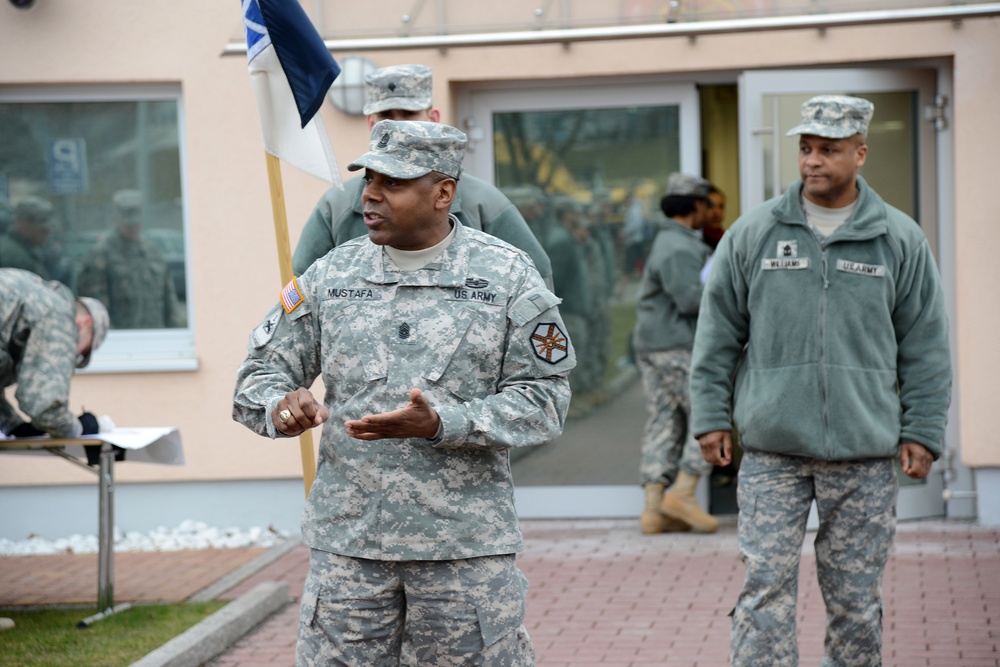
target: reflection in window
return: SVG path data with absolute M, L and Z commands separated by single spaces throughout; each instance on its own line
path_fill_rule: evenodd
M 652 236 L 653 222 L 660 217 L 659 204 L 669 173 L 680 170 L 679 109 L 675 106 L 494 113 L 495 174 L 497 184 L 517 206 L 551 259 L 555 293 L 563 300 L 560 309 L 577 353 L 578 365 L 570 377 L 573 388 L 570 418 L 582 417 L 611 396 L 613 379 L 629 355 L 629 339 L 635 320 L 635 290 Z
M 107 305 L 113 330 L 186 328 L 187 296 L 178 107 L 177 99 L 84 101 L 21 99 L 6 94 L 0 107 L 0 266 L 16 266 L 65 283 L 79 295 L 97 297 Z

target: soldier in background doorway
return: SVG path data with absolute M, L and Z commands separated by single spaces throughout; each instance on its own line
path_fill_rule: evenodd
M 708 216 L 708 180 L 692 175 L 675 173 L 669 177 L 667 191 L 660 204 L 666 218 L 661 221 L 645 266 L 638 297 L 634 347 L 646 397 L 648 418 L 641 445 L 640 481 L 645 493 L 645 506 L 640 519 L 642 533 L 648 534 L 692 528 L 700 532 L 715 532 L 719 522 L 700 507 L 694 495 L 698 480 L 711 470 L 690 430 L 690 396 L 688 390 L 692 349 L 703 288 L 699 274 L 711 251 L 697 235 Z

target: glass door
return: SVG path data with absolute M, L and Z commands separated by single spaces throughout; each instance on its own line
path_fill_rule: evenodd
M 642 388 L 629 351 L 629 339 L 635 320 L 635 293 L 654 221 L 662 216 L 658 207 L 670 172 L 701 173 L 697 90 L 693 83 L 640 84 L 496 88 L 469 91 L 461 98 L 463 125 L 471 140 L 465 163 L 469 172 L 495 184 L 518 206 L 552 260 L 554 291 L 562 299 L 561 312 L 577 351 L 578 365 L 570 378 L 574 393 L 567 426 L 562 437 L 544 445 L 515 452 L 512 460 L 518 510 L 522 517 L 589 517 L 638 516 L 643 504 L 638 479 L 640 439 L 645 418 Z
M 935 72 L 927 70 L 844 69 L 840 70 L 799 70 L 746 72 L 740 78 L 741 207 L 744 211 L 782 193 L 799 177 L 797 159 L 798 137 L 785 137 L 786 131 L 799 123 L 801 103 L 817 94 L 839 94 L 863 97 L 875 104 L 875 113 L 869 128 L 868 143 L 870 150 L 861 176 L 889 203 L 911 216 L 919 223 L 937 256 L 938 252 L 938 197 L 935 125 L 925 118 L 925 108 L 932 107 L 935 100 Z M 898 470 L 900 495 L 897 513 L 900 519 L 944 515 L 942 470 L 936 465 L 927 480 L 913 480 Z

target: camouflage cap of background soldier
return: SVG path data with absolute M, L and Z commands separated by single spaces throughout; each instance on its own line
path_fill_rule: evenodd
M 432 69 L 422 65 L 397 65 L 378 69 L 366 76 L 366 103 L 363 109 L 365 116 L 389 110 L 421 111 L 430 109 L 432 105 Z
M 93 335 L 90 350 L 79 359 L 77 364 L 77 368 L 84 368 L 89 364 L 92 354 L 95 351 L 103 344 L 110 326 L 110 320 L 108 312 L 106 308 L 102 302 L 94 298 L 88 297 L 79 297 L 78 301 L 86 308 L 90 315 L 93 323 Z
M 137 223 L 141 221 L 144 197 L 141 191 L 133 189 L 123 189 L 114 193 L 112 197 L 112 201 L 115 211 L 122 219 L 125 223 Z
M 31 195 L 23 198 L 15 205 L 14 212 L 14 219 L 33 223 L 39 225 L 46 225 L 52 220 L 54 209 L 53 205 L 48 200 L 35 196 Z
M 802 135 L 813 135 L 825 138 L 838 139 L 850 137 L 856 134 L 867 136 L 868 126 L 874 112 L 874 105 L 866 99 L 846 96 L 823 95 L 814 97 L 802 104 L 801 109 L 802 118 L 800 124 L 788 131 L 785 136 Z
M 668 179 L 667 190 L 664 196 L 680 196 L 697 198 L 707 200 L 709 191 L 710 183 L 705 179 L 697 176 L 676 172 L 670 175 Z
M 462 162 L 468 138 L 462 131 L 444 124 L 422 121 L 400 121 L 384 120 L 376 123 L 372 129 L 369 152 L 349 164 L 347 170 L 352 171 L 367 168 L 390 177 L 407 180 L 421 177 L 433 171 L 458 179 L 462 171 Z

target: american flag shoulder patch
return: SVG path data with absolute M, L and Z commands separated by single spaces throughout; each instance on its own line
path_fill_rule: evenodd
M 555 364 L 566 358 L 569 353 L 569 340 L 556 323 L 539 323 L 529 337 L 536 356 L 540 359 L 550 364 Z
M 303 298 L 299 290 L 297 283 L 297 278 L 293 277 L 291 281 L 280 291 L 280 300 L 286 313 L 290 314 L 303 302 Z

